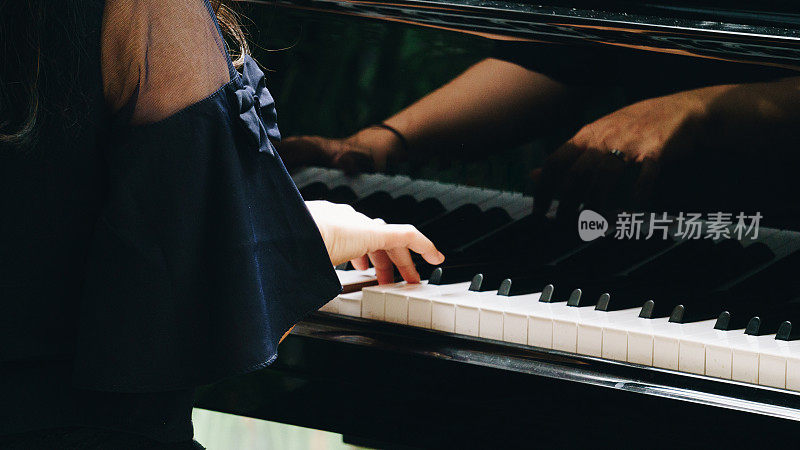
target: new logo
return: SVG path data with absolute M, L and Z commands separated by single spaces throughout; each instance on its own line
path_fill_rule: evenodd
M 608 229 L 608 222 L 603 216 L 598 213 L 588 209 L 584 209 L 579 215 L 578 220 L 578 234 L 583 241 L 591 241 L 603 236 Z

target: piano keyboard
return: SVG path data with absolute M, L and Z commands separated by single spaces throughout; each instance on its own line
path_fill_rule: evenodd
M 375 174 L 349 179 L 336 170 L 312 168 L 295 175 L 296 182 L 305 197 L 348 203 L 369 216 L 390 218 L 389 222 L 412 222 L 437 243 L 445 242 L 443 250 L 448 259 L 440 268 L 421 268 L 420 272 L 427 280 L 415 285 L 400 283 L 376 286 L 373 271 L 336 270 L 346 290 L 320 311 L 453 334 L 466 339 L 479 338 L 700 375 L 796 391 L 800 391 L 800 285 L 795 280 L 795 268 L 800 267 L 800 233 L 761 228 L 758 240 L 742 242 L 734 240 L 617 240 L 609 237 L 586 243 L 575 240 L 575 229 L 560 234 L 530 214 L 533 199 L 518 194 Z
M 385 285 L 365 287 L 361 290 L 342 294 L 319 310 L 324 312 L 428 329 L 470 337 L 477 337 L 556 350 L 594 357 L 774 387 L 800 391 L 800 336 L 791 333 L 791 323 L 800 323 L 791 307 L 763 333 L 745 328 L 725 328 L 721 323 L 731 312 L 722 312 L 718 318 L 685 323 L 670 321 L 670 317 L 642 318 L 642 307 L 610 311 L 597 310 L 597 305 L 573 306 L 563 297 L 558 301 L 544 302 L 542 291 L 511 297 L 498 294 L 497 290 L 481 292 L 470 290 L 471 282 L 436 285 L 427 280 L 415 285 L 403 282 Z M 357 271 L 337 271 L 344 282 Z M 752 329 L 755 319 L 751 318 L 747 323 Z

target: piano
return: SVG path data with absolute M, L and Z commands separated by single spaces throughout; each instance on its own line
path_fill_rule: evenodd
M 293 167 L 292 175 L 304 199 L 351 204 L 357 211 L 393 223 L 412 223 L 435 242 L 448 259 L 438 268 L 418 263 L 422 283 L 377 285 L 373 270 L 358 271 L 345 264 L 336 269 L 345 291 L 297 326 L 281 346 L 278 360 L 266 369 L 205 387 L 198 396 L 197 407 L 338 432 L 350 443 L 377 448 L 467 448 L 619 446 L 623 448 L 791 445 L 794 431 L 800 429 L 800 245 L 800 217 L 793 211 L 772 222 L 766 211 L 760 227 L 739 238 L 733 222 L 714 238 L 682 236 L 675 220 L 654 238 L 623 239 L 613 219 L 598 239 L 582 240 L 574 223 L 566 225 L 534 210 L 535 200 L 523 180 L 509 180 L 507 173 L 476 183 L 473 171 L 438 171 L 425 162 L 395 166 L 390 172 L 348 175 L 332 167 Z M 447 39 L 477 40 L 476 49 L 489 41 L 537 42 L 578 52 L 607 47 L 668 59 L 680 55 L 687 68 L 711 60 L 742 67 L 749 77 L 784 75 L 800 68 L 800 17 L 789 2 L 739 5 L 732 2 L 690 1 L 671 3 L 556 1 L 546 4 L 465 0 L 374 2 L 335 0 L 282 0 L 275 2 L 252 1 L 246 12 L 257 25 L 283 20 L 283 31 L 302 25 L 306 34 L 332 27 L 352 33 L 388 26 L 401 31 L 423 29 Z M 283 68 L 296 64 L 314 67 L 314 62 L 289 54 L 276 59 Z M 295 129 L 296 134 L 330 132 L 310 122 Z M 289 88 L 276 94 L 279 103 L 303 96 Z M 463 161 L 471 167 L 490 166 L 488 159 Z M 287 115 L 301 120 L 305 105 Z M 373 121 L 392 111 L 377 107 Z M 645 211 L 643 228 L 656 220 Z M 508 150 L 506 158 L 518 157 L 520 151 Z

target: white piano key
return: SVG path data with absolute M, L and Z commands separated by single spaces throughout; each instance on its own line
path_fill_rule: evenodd
M 504 318 L 506 310 L 510 307 L 509 297 L 497 295 L 497 291 L 488 291 L 481 294 L 484 294 L 479 305 L 479 336 L 483 338 L 498 340 L 503 340 L 504 332 Z
M 345 294 L 341 294 L 337 297 L 338 307 L 338 313 L 342 315 L 361 317 L 362 307 L 362 292 L 360 291 Z
M 552 303 L 539 302 L 535 310 L 529 314 L 528 327 L 528 345 L 549 349 L 553 347 L 553 336 Z
M 449 324 L 450 314 L 453 313 L 453 318 L 454 332 L 470 336 L 480 336 L 480 305 L 482 297 L 485 297 L 485 293 L 467 291 L 467 294 L 459 294 L 445 295 L 441 301 L 435 303 L 434 307 L 442 308 L 440 314 L 443 323 Z M 451 311 L 442 301 L 454 303 L 454 307 Z
M 383 294 L 386 314 L 386 320 L 398 323 L 406 323 L 413 326 L 431 329 L 432 316 L 432 299 L 443 293 L 458 291 L 467 291 L 469 286 L 468 282 L 443 285 L 431 285 L 424 281 L 418 284 L 397 283 L 381 290 Z M 405 312 L 406 322 L 400 322 Z
M 300 170 L 296 172 L 291 176 L 296 186 L 300 188 L 308 184 L 310 180 L 314 180 L 320 172 L 322 168 L 316 167 L 308 167 Z
M 757 346 L 755 342 L 751 342 L 750 346 L 733 347 L 732 364 L 732 379 L 750 383 L 758 383 L 758 366 L 759 356 Z
M 788 350 L 785 346 L 778 345 L 774 335 L 759 336 L 759 341 L 766 339 L 769 342 L 760 342 L 759 345 L 760 350 L 758 372 L 758 383 L 762 385 L 780 388 L 786 388 L 786 373 Z
M 388 193 L 394 198 L 397 198 L 405 195 L 409 195 L 413 196 L 413 192 L 414 193 L 420 190 L 420 188 L 417 184 L 417 180 L 412 179 L 406 176 L 396 176 L 396 178 L 401 178 L 408 182 L 404 183 L 399 183 L 402 185 Z
M 494 201 L 504 193 L 502 191 L 489 189 L 480 189 L 470 188 L 469 190 L 467 199 L 469 200 L 463 203 L 469 203 L 477 205 L 481 210 L 485 211 L 498 204 Z
M 446 196 L 440 198 L 441 203 L 448 209 L 448 211 L 456 209 L 466 204 L 472 203 L 475 204 L 482 199 L 486 197 L 483 189 L 464 186 L 456 186 L 456 188 L 448 192 Z
M 633 353 L 630 348 L 629 335 L 630 331 L 646 334 L 651 326 L 651 319 L 643 319 L 638 317 L 640 308 L 611 312 L 606 314 L 613 314 L 614 318 L 602 323 L 602 354 L 603 358 L 632 362 L 645 365 L 652 365 L 652 341 L 642 343 L 640 339 L 635 340 Z M 590 331 L 594 331 L 590 324 L 585 327 Z
M 362 312 L 361 316 L 364 318 L 382 321 L 385 320 L 385 304 L 386 306 L 384 291 L 395 289 L 406 283 L 402 282 L 400 283 L 396 283 L 365 287 L 360 291 L 363 293 L 362 306 Z
M 364 285 L 370 283 L 377 283 L 377 280 L 374 268 L 369 268 L 366 270 L 336 270 L 336 274 L 339 279 L 339 282 L 346 291 L 349 286 L 351 287 L 355 285 Z
M 432 299 L 431 306 L 431 329 L 449 332 L 456 332 L 456 304 L 446 298 L 441 298 L 437 297 Z M 460 334 L 463 334 L 473 336 L 477 336 L 477 326 L 476 326 L 473 333 L 468 330 L 461 330 Z
M 732 379 L 732 353 L 730 345 L 728 342 L 731 339 L 736 339 L 745 334 L 742 328 L 741 330 L 733 330 L 729 332 L 731 334 L 719 334 L 717 339 L 710 339 L 705 345 L 705 374 L 714 377 L 728 379 Z
M 348 186 L 355 194 L 357 198 L 363 198 L 374 192 L 381 190 L 389 190 L 396 186 L 401 187 L 404 180 L 379 174 L 361 174 L 354 177 L 346 177 L 339 186 Z
M 407 296 L 408 312 L 408 325 L 429 329 L 431 328 L 432 312 L 432 301 L 426 297 L 417 297 L 413 295 Z
M 577 353 L 577 325 L 579 318 L 579 308 L 568 306 L 566 302 L 552 303 L 551 310 L 553 313 L 553 349 L 575 353 Z
M 577 307 L 567 306 L 563 303 L 554 303 L 552 307 L 556 314 L 553 320 L 553 348 L 590 356 L 601 357 L 603 352 L 603 328 L 613 323 L 619 323 L 619 320 L 630 320 L 638 317 L 639 309 L 635 308 L 630 310 L 608 312 L 595 310 L 593 306 Z M 625 360 L 627 345 L 627 341 L 621 345 L 623 351 L 617 350 L 621 360 Z M 562 307 L 556 309 L 556 304 Z
M 504 311 L 503 324 L 503 340 L 509 342 L 524 344 L 528 344 L 529 319 L 528 321 L 529 314 L 540 302 L 541 292 L 528 295 L 506 297 L 509 305 Z
M 389 297 L 387 292 L 384 293 L 385 311 L 385 321 L 400 324 L 408 324 L 408 296 L 395 296 Z
M 659 319 L 649 319 L 639 318 L 637 313 L 637 317 L 619 322 L 613 321 L 603 329 L 603 340 L 602 345 L 603 357 L 617 359 L 625 353 L 627 362 L 651 366 L 653 362 L 653 337 L 652 330 L 654 325 L 667 322 L 667 318 Z
M 628 362 L 651 366 L 653 365 L 653 341 L 654 329 L 660 326 L 667 324 L 669 318 L 646 319 L 641 319 L 631 323 L 631 328 L 627 330 L 628 336 Z
M 618 345 L 605 347 L 603 343 L 604 339 L 603 335 L 604 329 L 613 324 L 617 324 L 632 320 L 637 319 L 641 308 L 634 308 L 616 311 L 589 311 L 583 312 L 584 308 L 594 308 L 592 307 L 582 307 L 580 322 L 577 327 L 577 353 L 622 361 L 627 361 L 627 337 Z
M 492 190 L 486 190 L 487 192 L 491 192 L 493 195 L 485 200 L 476 203 L 485 211 L 494 208 L 500 208 L 504 210 L 509 211 L 517 197 L 521 197 L 521 195 L 517 193 Z
M 711 343 L 706 346 L 706 372 L 726 374 L 728 366 L 730 369 L 730 379 L 756 384 L 758 383 L 758 348 L 756 336 L 750 336 L 743 333 L 736 333 L 724 341 Z
M 706 363 L 706 348 L 708 344 L 724 342 L 729 336 L 733 336 L 744 332 L 744 329 L 726 331 L 725 330 L 711 330 L 682 337 L 679 346 L 679 355 L 678 370 L 689 373 L 704 374 L 716 377 L 731 379 L 730 364 L 711 364 L 712 373 L 709 373 Z
M 786 375 L 786 389 L 800 391 L 800 349 L 794 349 L 787 358 Z
M 577 344 L 577 334 L 575 326 L 577 313 L 576 308 L 566 306 L 566 302 L 550 303 L 541 301 L 536 304 L 531 304 L 531 310 L 529 314 L 529 320 L 528 341 L 529 345 L 545 348 L 552 348 L 560 350 L 574 352 Z M 547 293 L 541 293 L 542 297 Z
M 485 292 L 466 291 L 448 292 L 432 298 L 432 315 L 431 328 L 436 330 L 452 332 L 469 336 L 480 336 L 480 305 L 487 296 Z
M 455 330 L 455 304 L 447 299 L 440 299 L 441 295 L 457 292 L 468 292 L 469 282 L 444 285 L 420 285 L 417 292 L 412 291 L 407 293 L 408 311 L 408 323 L 414 326 L 452 332 Z
M 383 289 L 384 300 L 385 304 L 385 320 L 389 322 L 419 326 L 416 322 L 412 324 L 410 321 L 409 300 L 409 296 L 424 297 L 426 294 L 434 296 L 447 292 L 460 291 L 465 291 L 469 288 L 469 283 L 459 283 L 444 285 L 430 285 L 426 280 L 417 284 L 399 283 L 388 289 Z M 430 318 L 422 319 L 421 323 L 430 323 Z M 430 312 L 430 306 L 425 309 Z M 417 314 L 416 310 L 413 314 Z
M 313 178 L 309 178 L 304 185 L 309 185 L 313 183 L 320 182 L 325 184 L 329 188 L 336 186 L 339 180 L 345 179 L 343 172 L 335 169 L 320 167 L 313 172 Z
M 422 201 L 428 198 L 444 198 L 449 193 L 460 186 L 457 185 L 425 180 L 415 180 L 412 184 L 413 190 L 409 194 L 413 196 L 417 201 Z
M 683 324 L 666 322 L 653 327 L 653 366 L 673 370 L 679 370 L 679 359 L 681 338 L 698 333 L 707 332 L 713 330 L 716 320 L 708 320 Z
M 506 209 L 513 220 L 517 220 L 522 218 L 530 214 L 533 209 L 533 198 L 531 197 L 519 195 L 514 197 L 508 205 Z
M 322 307 L 318 311 L 323 312 L 338 314 L 339 312 L 339 302 L 338 295 L 337 297 L 333 299 L 327 303 Z
M 797 390 L 797 381 L 798 375 L 793 361 L 797 361 L 800 356 L 800 341 L 788 341 L 776 340 L 774 335 L 765 335 L 757 338 L 760 353 L 759 356 L 759 372 L 758 383 L 762 385 L 781 388 L 793 389 Z

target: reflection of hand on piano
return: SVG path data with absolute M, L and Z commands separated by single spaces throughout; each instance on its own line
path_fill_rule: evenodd
M 382 126 L 369 126 L 344 139 L 334 139 L 316 136 L 302 136 L 286 138 L 277 148 L 288 167 L 303 166 L 321 166 L 339 168 L 351 175 L 360 172 L 383 171 L 388 160 L 400 160 L 411 157 L 426 157 L 432 154 L 475 152 L 484 153 L 488 147 L 497 148 L 517 144 L 562 119 L 569 103 L 576 98 L 566 86 L 544 75 L 510 62 L 489 58 L 475 64 L 446 84 L 423 97 L 385 120 Z
M 623 206 L 619 204 L 623 200 L 614 196 L 615 190 L 622 188 L 623 199 L 629 191 L 633 201 L 639 206 L 649 199 L 657 180 L 660 168 L 665 159 L 680 156 L 694 147 L 698 129 L 705 112 L 705 106 L 719 94 L 719 87 L 682 92 L 662 97 L 643 100 L 609 114 L 585 126 L 555 152 L 546 159 L 544 166 L 533 175 L 537 180 L 537 199 L 548 205 L 553 196 L 559 197 L 559 215 L 575 213 L 582 202 L 594 209 L 603 210 Z M 639 170 L 631 185 L 626 185 L 625 174 L 631 167 Z
M 319 229 L 333 264 L 336 265 L 350 261 L 357 270 L 367 270 L 370 260 L 375 268 L 379 284 L 394 282 L 394 265 L 405 281 L 418 284 L 420 277 L 411 258 L 410 250 L 420 254 L 427 262 L 434 265 L 441 264 L 445 257 L 438 251 L 433 243 L 413 226 L 388 224 L 379 219 L 371 219 L 365 215 L 355 211 L 351 206 L 320 201 L 310 201 L 306 204 Z
M 789 78 L 772 82 L 711 86 L 640 101 L 605 116 L 585 126 L 546 160 L 544 166 L 533 174 L 537 182 L 536 198 L 540 208 L 546 210 L 553 196 L 559 198 L 559 215 L 573 216 L 581 202 L 598 211 L 629 206 L 640 209 L 650 203 L 656 189 L 678 199 L 688 192 L 702 192 L 710 206 L 718 208 L 725 198 L 751 197 L 755 199 L 774 197 L 776 191 L 789 191 L 786 176 L 777 176 L 797 164 L 796 154 L 781 150 L 796 147 L 798 140 L 795 130 L 800 116 L 800 78 Z M 665 178 L 667 172 L 667 166 L 672 175 Z M 625 205 L 629 197 L 633 204 Z
M 287 166 L 291 168 L 304 165 L 335 167 L 350 175 L 363 172 L 371 172 L 384 169 L 388 153 L 392 153 L 398 139 L 387 130 L 374 127 L 369 127 L 347 138 L 338 139 L 315 136 L 302 136 L 290 137 L 282 141 L 278 147 L 281 156 Z

